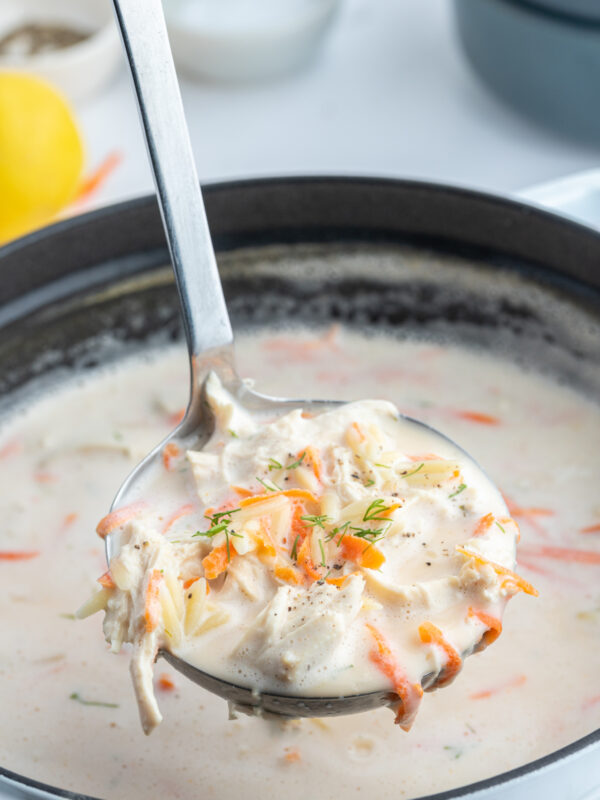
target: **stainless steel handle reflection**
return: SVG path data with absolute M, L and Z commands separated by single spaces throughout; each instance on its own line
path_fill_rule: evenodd
M 219 278 L 215 256 L 196 170 L 177 78 L 170 48 L 161 0 L 112 0 L 129 63 L 148 151 L 151 162 L 162 216 L 182 306 L 186 337 L 191 357 L 210 350 L 227 351 L 233 341 L 232 331 Z

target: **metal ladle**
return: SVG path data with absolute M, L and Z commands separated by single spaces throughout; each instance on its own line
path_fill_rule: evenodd
M 122 485 L 112 505 L 113 510 L 129 503 L 142 474 L 152 466 L 167 442 L 194 439 L 194 449 L 200 449 L 212 435 L 214 420 L 203 400 L 205 380 L 210 371 L 216 372 L 225 387 L 245 410 L 257 415 L 273 417 L 299 407 L 312 414 L 319 414 L 341 405 L 341 401 L 293 400 L 269 397 L 249 390 L 234 370 L 233 335 L 221 285 L 197 174 L 160 0 L 113 0 L 114 5 L 133 81 L 179 295 L 189 356 L 191 383 L 189 404 L 181 424 L 137 466 Z M 383 705 L 396 698 L 388 689 L 350 696 L 310 697 L 263 693 L 222 680 L 191 665 L 166 650 L 159 653 L 177 669 L 202 687 L 238 705 L 258 707 L 269 712 L 290 717 L 327 716 L 360 712 Z M 107 562 L 119 551 L 118 537 L 112 534 L 106 537 Z M 404 417 L 413 424 L 433 430 L 423 423 Z M 448 437 L 433 431 L 447 443 Z M 431 683 L 432 675 L 422 681 Z

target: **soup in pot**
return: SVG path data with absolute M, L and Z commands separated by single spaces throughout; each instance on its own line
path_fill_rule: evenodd
M 48 784 L 99 797 L 139 798 L 164 795 L 172 798 L 262 796 L 265 787 L 288 798 L 354 796 L 410 798 L 463 785 L 506 771 L 551 752 L 596 729 L 600 722 L 599 668 L 600 598 L 600 508 L 596 493 L 600 446 L 600 408 L 569 388 L 501 359 L 455 346 L 396 341 L 343 330 L 323 337 L 302 331 L 247 334 L 237 340 L 239 362 L 261 391 L 290 396 L 319 396 L 351 400 L 371 396 L 393 401 L 403 412 L 426 421 L 466 447 L 502 491 L 522 534 L 518 552 L 518 572 L 539 589 L 538 599 L 518 595 L 506 610 L 503 635 L 492 648 L 466 661 L 459 681 L 428 697 L 408 735 L 392 725 L 385 709 L 348 717 L 282 722 L 252 717 L 227 718 L 226 703 L 202 690 L 159 661 L 155 669 L 155 690 L 166 720 L 149 740 L 140 732 L 134 695 L 127 680 L 127 654 L 115 657 L 105 651 L 99 615 L 77 623 L 72 614 L 106 568 L 102 543 L 92 532 L 128 472 L 174 425 L 187 398 L 187 363 L 181 348 L 156 351 L 56 389 L 3 423 L 0 458 L 4 479 L 0 559 L 3 647 L 0 653 L 1 765 Z

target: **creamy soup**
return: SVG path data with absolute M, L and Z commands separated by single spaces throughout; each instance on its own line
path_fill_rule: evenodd
M 213 435 L 201 450 L 171 440 L 129 493 L 129 502 L 106 515 L 96 528 L 100 536 L 119 536 L 120 547 L 96 592 L 77 614 L 80 619 L 102 606 L 106 612 L 103 631 L 115 654 L 124 642 L 134 644 L 131 671 L 146 734 L 162 721 L 152 687 L 152 666 L 159 648 L 170 651 L 202 670 L 257 693 L 329 697 L 387 690 L 399 725 L 409 731 L 425 690 L 448 685 L 461 670 L 464 657 L 496 640 L 502 629 L 501 619 L 506 601 L 520 590 L 535 595 L 535 589 L 514 572 L 518 528 L 498 491 L 462 450 L 429 427 L 400 416 L 397 407 L 384 400 L 359 400 L 315 414 L 298 407 L 267 421 L 250 415 L 212 373 L 206 383 L 206 398 L 214 419 Z
M 50 784 L 99 797 L 262 797 L 266 788 L 287 798 L 355 796 L 409 798 L 486 778 L 551 752 L 598 727 L 600 720 L 599 668 L 600 597 L 597 587 L 600 568 L 600 509 L 597 490 L 600 446 L 600 409 L 568 388 L 494 358 L 454 347 L 370 339 L 344 332 L 336 337 L 280 334 L 241 337 L 237 347 L 245 373 L 256 378 L 258 389 L 276 394 L 354 399 L 379 396 L 446 433 L 474 456 L 504 493 L 510 512 L 521 527 L 518 570 L 540 590 L 538 599 L 518 595 L 506 609 L 503 636 L 488 650 L 466 661 L 459 680 L 428 697 L 408 735 L 392 725 L 386 709 L 349 717 L 281 723 L 250 717 L 228 720 L 226 705 L 158 662 L 154 686 L 166 719 L 150 739 L 140 732 L 134 695 L 127 680 L 127 658 L 106 653 L 99 616 L 75 622 L 72 613 L 106 569 L 103 545 L 92 532 L 126 474 L 173 426 L 187 395 L 187 366 L 182 350 L 163 351 L 50 393 L 4 426 L 0 447 L 4 484 L 0 554 L 2 646 L 0 653 L 1 765 Z

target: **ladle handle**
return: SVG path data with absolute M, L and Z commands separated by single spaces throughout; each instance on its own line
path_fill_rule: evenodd
M 186 336 L 192 364 L 197 362 L 193 357 L 207 351 L 229 350 L 233 339 L 195 165 L 176 74 L 168 38 L 161 0 L 112 0 L 130 68 L 157 192 L 161 212 L 181 302 Z

